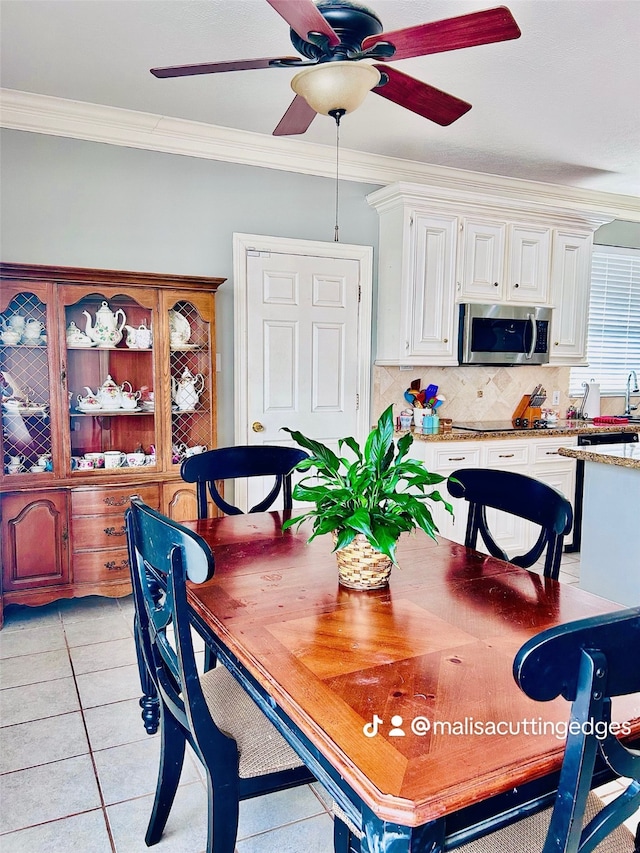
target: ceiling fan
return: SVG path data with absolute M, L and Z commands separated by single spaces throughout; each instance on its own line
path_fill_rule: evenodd
M 382 23 L 375 13 L 355 0 L 301 0 L 266 0 L 291 27 L 291 42 L 301 57 L 280 57 L 218 62 L 150 69 L 157 78 L 166 78 L 265 68 L 301 68 L 291 84 L 296 96 L 274 131 L 273 135 L 291 135 L 305 133 L 318 112 L 332 115 L 338 123 L 340 116 L 357 108 L 369 90 L 442 126 L 451 124 L 472 108 L 470 104 L 391 67 L 387 63 L 414 57 L 518 38 L 522 34 L 507 7 L 499 7 L 433 22 L 425 23 L 390 32 L 383 32 Z M 347 107 L 345 98 L 350 89 L 354 97 Z

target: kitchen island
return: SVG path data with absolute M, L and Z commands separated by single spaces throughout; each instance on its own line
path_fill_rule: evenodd
M 640 546 L 638 538 L 638 529 L 640 522 L 640 443 L 622 444 L 559 448 L 558 454 L 580 460 L 585 462 L 580 580 L 581 588 L 627 606 L 640 605 Z

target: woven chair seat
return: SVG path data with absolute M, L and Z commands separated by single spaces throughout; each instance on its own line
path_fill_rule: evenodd
M 542 853 L 553 809 L 549 808 L 518 821 L 502 829 L 457 848 L 460 853 L 506 853 L 506 851 L 518 851 L 518 853 Z M 614 830 L 594 849 L 594 853 L 631 853 L 634 849 L 634 838 L 630 830 L 622 824 Z M 585 824 L 589 821 L 600 811 L 604 804 L 592 791 L 587 798 L 585 812 Z
M 223 665 L 219 665 L 201 676 L 201 686 L 211 715 L 218 728 L 236 741 L 239 753 L 239 777 L 244 778 L 251 778 L 279 771 L 287 770 L 302 766 L 301 760 L 251 698 Z

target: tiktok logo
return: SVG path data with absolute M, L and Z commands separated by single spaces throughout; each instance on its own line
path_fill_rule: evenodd
M 385 721 L 376 714 L 374 714 L 372 722 L 368 723 L 363 726 L 363 732 L 366 737 L 371 738 L 375 737 L 378 733 L 379 727 Z
M 378 734 L 380 725 L 384 724 L 384 720 L 375 713 L 371 723 L 368 723 L 363 726 L 363 732 L 366 737 L 371 738 L 375 737 Z M 405 733 L 401 727 L 403 723 L 403 718 L 399 715 L 393 715 L 390 721 L 392 727 L 389 732 L 389 737 L 401 737 L 405 736 Z

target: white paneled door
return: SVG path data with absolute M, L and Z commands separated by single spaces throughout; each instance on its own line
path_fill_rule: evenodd
M 369 424 L 370 301 L 370 248 L 323 244 L 271 239 L 276 246 L 265 248 L 265 237 L 245 240 L 243 274 L 236 278 L 236 412 L 236 443 L 295 445 L 282 427 L 296 429 L 337 449 L 338 438 L 351 435 L 361 439 Z M 256 478 L 235 487 L 238 506 L 252 506 L 262 497 L 267 484 Z

